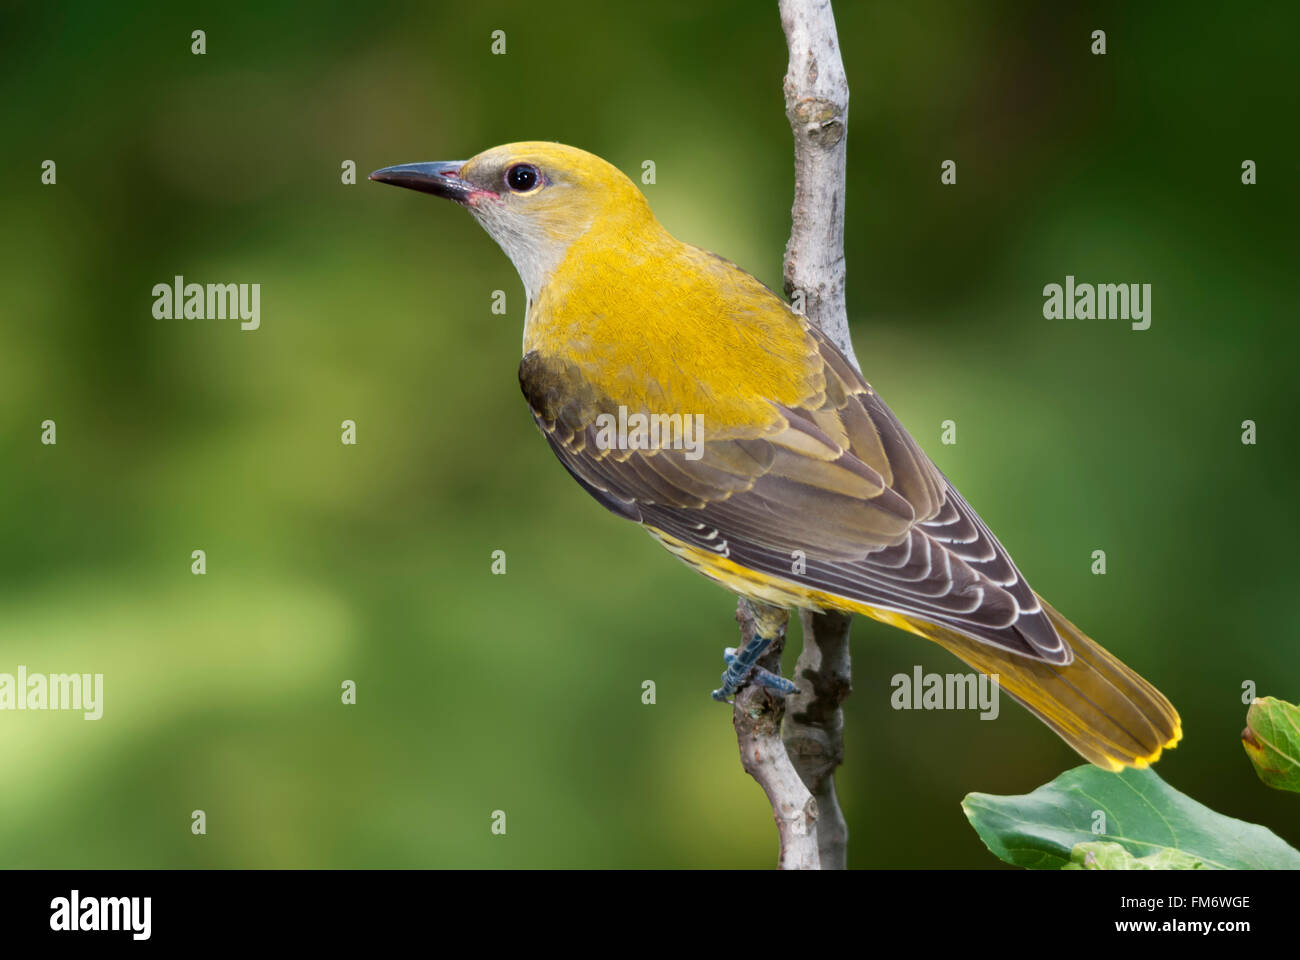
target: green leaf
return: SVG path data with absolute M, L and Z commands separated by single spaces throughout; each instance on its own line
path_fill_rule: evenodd
M 1153 854 L 1176 852 L 1211 869 L 1300 869 L 1300 854 L 1267 828 L 1220 815 L 1167 785 L 1154 771 L 1129 769 L 1113 774 L 1089 764 L 1068 771 L 1028 795 L 1007 797 L 972 792 L 962 802 L 963 810 L 984 843 L 996 856 L 1009 863 L 1035 869 L 1060 869 L 1069 864 L 1076 844 L 1114 841 L 1135 858 L 1147 859 Z M 1093 833 L 1094 823 L 1103 832 Z
M 1210 868 L 1201 860 L 1175 849 L 1167 848 L 1144 857 L 1135 857 L 1120 844 L 1112 841 L 1096 841 L 1076 844 L 1071 851 L 1070 862 L 1061 868 L 1065 870 L 1153 870 L 1176 869 L 1206 870 Z
M 1266 785 L 1281 790 L 1300 792 L 1300 707 L 1272 697 L 1254 699 L 1248 711 L 1246 728 L 1242 732 L 1243 746 L 1259 777 Z

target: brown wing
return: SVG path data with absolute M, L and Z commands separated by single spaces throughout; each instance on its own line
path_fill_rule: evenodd
M 520 367 L 520 383 L 538 424 L 561 462 L 586 490 L 610 510 L 761 573 L 866 604 L 946 625 L 968 636 L 1035 659 L 1066 665 L 1072 656 L 1007 553 L 864 380 L 819 331 L 808 330 L 822 361 L 825 389 L 798 408 L 776 406 L 781 420 L 752 434 L 711 441 L 706 418 L 701 455 L 695 460 L 679 449 L 606 449 L 598 440 L 597 415 L 617 415 L 617 403 L 596 391 L 570 362 L 529 353 Z M 794 551 L 802 551 L 802 566 L 793 564 Z

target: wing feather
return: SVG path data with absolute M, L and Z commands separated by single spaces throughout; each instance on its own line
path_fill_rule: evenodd
M 573 362 L 529 353 L 520 366 L 520 382 L 538 425 L 568 472 L 608 509 L 698 549 L 715 553 L 758 573 L 827 594 L 950 627 L 968 637 L 1031 658 L 1057 664 L 1070 664 L 1072 655 L 1005 550 L 872 389 L 824 336 L 809 326 L 810 354 L 822 362 L 821 389 L 800 406 L 772 405 L 779 416 L 747 433 L 732 424 L 712 432 L 707 421 L 698 459 L 679 449 L 603 449 L 595 424 L 599 413 L 617 414 L 619 403 L 596 390 Z

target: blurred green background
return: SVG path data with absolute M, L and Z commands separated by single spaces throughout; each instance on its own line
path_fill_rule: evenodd
M 0 14 L 0 83 L 5 111 L 0 417 L 0 671 L 103 672 L 106 714 L 0 713 L 0 865 L 91 867 L 771 867 L 777 848 L 769 809 L 738 763 L 728 711 L 708 699 L 735 633 L 733 600 L 591 501 L 561 469 L 534 428 L 516 383 L 524 294 L 509 262 L 465 213 L 433 198 L 364 182 L 368 170 L 399 162 L 462 158 L 503 141 L 549 138 L 589 148 L 634 175 L 655 160 L 651 205 L 674 234 L 728 256 L 779 290 L 791 195 L 791 139 L 782 108 L 785 45 L 774 3 L 377 3 L 16 6 Z M 1187 739 L 1158 766 L 1165 780 L 1221 812 L 1263 823 L 1300 845 L 1300 805 L 1259 784 L 1240 747 L 1243 681 L 1285 699 L 1300 699 L 1295 549 L 1297 104 L 1294 9 L 1198 4 L 840 3 L 836 12 L 851 90 L 847 248 L 853 338 L 867 376 L 999 535 L 1039 592 L 1160 687 L 1182 711 Z M 1025 793 L 1082 761 L 1008 698 L 996 723 L 969 713 L 893 712 L 889 678 L 900 671 L 965 669 L 938 648 L 874 622 L 857 623 L 841 791 L 855 867 L 997 866 L 960 813 L 965 792 Z M 237 321 L 153 319 L 151 287 L 179 273 L 194 282 L 260 282 L 262 329 L 241 333 Z M 1042 287 L 1072 273 L 1081 281 L 1153 284 L 1151 330 L 1114 320 L 1044 321 Z M 43 419 L 57 420 L 58 446 L 39 444 Z M 358 445 L 340 444 L 341 420 L 358 422 Z M 1258 186 L 1240 184 L 1242 160 L 1258 162 Z M 508 317 L 490 313 L 492 290 L 507 291 Z M 1095 28 L 1107 30 L 1107 56 L 1088 53 Z M 1090 574 L 1092 550 L 1107 551 L 1108 575 Z M 342 681 L 358 683 L 358 705 L 340 705 Z M 208 835 L 190 834 L 194 808 L 207 811 Z M 44 159 L 57 161 L 57 186 L 39 183 Z M 959 443 L 939 444 L 940 422 L 952 418 Z M 207 54 L 191 55 L 191 30 L 206 30 Z M 1258 445 L 1239 442 L 1246 418 L 1258 422 Z M 507 551 L 508 574 L 490 575 L 495 549 Z M 508 834 L 490 834 L 492 811 L 506 811 Z M 196 548 L 207 550 L 208 574 L 190 574 Z M 957 185 L 939 184 L 946 159 L 957 161 Z M 495 29 L 507 31 L 507 55 L 490 54 Z M 645 679 L 657 682 L 657 704 L 640 702 Z M 360 182 L 339 182 L 350 158 Z

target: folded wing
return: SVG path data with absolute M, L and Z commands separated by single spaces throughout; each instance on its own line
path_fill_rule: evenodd
M 520 366 L 521 385 L 537 422 L 561 462 L 586 490 L 613 512 L 769 577 L 861 604 L 946 626 L 970 638 L 1032 659 L 1060 665 L 1069 664 L 1073 655 L 1004 549 L 870 387 L 824 336 L 810 326 L 806 332 L 822 365 L 821 390 L 799 405 L 774 405 L 780 416 L 745 435 L 730 424 L 722 439 L 711 440 L 707 417 L 698 460 L 679 449 L 634 450 L 602 447 L 597 416 L 617 413 L 618 401 L 598 391 L 570 361 L 529 353 Z

